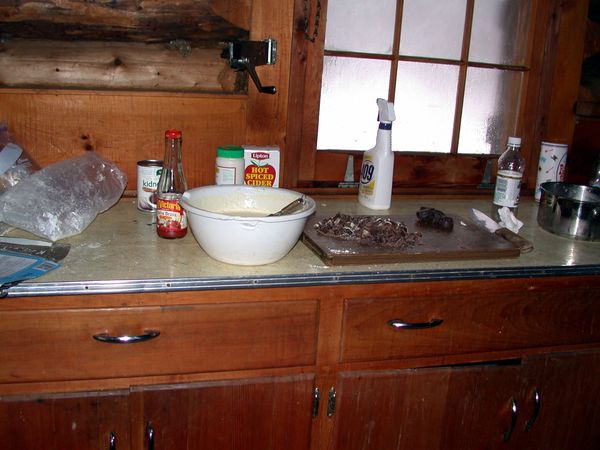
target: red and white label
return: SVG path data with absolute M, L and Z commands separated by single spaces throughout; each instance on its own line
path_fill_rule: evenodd
M 258 186 L 279 187 L 280 157 L 280 152 L 278 147 L 274 146 L 261 147 L 255 146 L 244 146 L 245 156 L 244 184 L 249 185 Z
M 181 206 L 178 199 L 158 199 L 157 202 L 156 217 L 158 234 L 165 233 L 178 233 L 187 229 L 187 218 L 184 210 Z

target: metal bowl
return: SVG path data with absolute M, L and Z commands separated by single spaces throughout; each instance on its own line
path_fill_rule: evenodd
M 541 196 L 537 219 L 540 226 L 549 232 L 574 239 L 593 241 L 600 241 L 600 188 L 559 182 L 549 182 L 541 184 Z

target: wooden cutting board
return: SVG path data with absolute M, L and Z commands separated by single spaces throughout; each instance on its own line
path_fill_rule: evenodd
M 302 237 L 304 243 L 310 248 L 328 265 L 373 264 L 390 263 L 439 261 L 489 259 L 516 257 L 520 255 L 519 249 L 504 239 L 477 226 L 471 220 L 448 214 L 454 221 L 454 229 L 450 232 L 441 231 L 433 228 L 417 226 L 415 215 L 380 216 L 390 218 L 395 221 L 400 221 L 407 225 L 409 232 L 418 231 L 422 233 L 422 237 L 416 246 L 406 249 L 401 249 L 362 245 L 356 242 L 343 240 L 318 234 L 313 225 L 325 217 L 313 216 L 307 222 Z

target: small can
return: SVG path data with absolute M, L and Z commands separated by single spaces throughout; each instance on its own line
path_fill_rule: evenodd
M 137 206 L 140 211 L 153 212 L 156 210 L 156 191 L 162 170 L 163 165 L 163 161 L 159 160 L 144 160 L 137 163 Z
M 566 164 L 568 147 L 566 144 L 547 142 L 542 142 L 539 160 L 535 192 L 534 197 L 535 201 L 539 203 L 541 199 L 541 184 L 547 182 L 560 182 L 565 181 L 566 175 Z

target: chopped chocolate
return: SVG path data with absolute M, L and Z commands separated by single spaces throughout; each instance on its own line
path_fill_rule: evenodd
M 452 231 L 453 227 L 453 219 L 450 217 L 445 215 L 442 211 L 432 208 L 425 207 L 421 207 L 416 213 L 418 219 L 417 223 L 419 226 L 430 227 L 438 229 L 444 231 Z
M 389 218 L 380 216 L 355 216 L 338 213 L 335 216 L 323 219 L 316 223 L 314 227 L 319 234 L 338 239 L 358 242 L 360 245 L 371 246 L 390 247 L 403 249 L 412 247 L 418 243 L 422 236 L 420 232 L 409 232 L 407 226 L 402 222 L 395 221 Z

